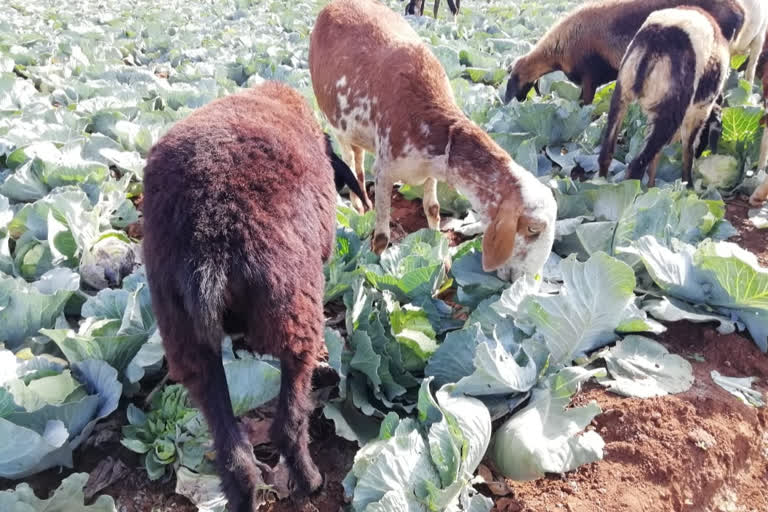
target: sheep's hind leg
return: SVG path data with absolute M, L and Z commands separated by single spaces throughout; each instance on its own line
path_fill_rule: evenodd
M 263 496 L 258 495 L 258 487 L 264 485 L 264 479 L 258 462 L 253 454 L 252 447 L 238 425 L 232 407 L 225 374 L 220 353 L 215 351 L 206 343 L 197 343 L 189 351 L 189 345 L 194 345 L 189 338 L 173 343 L 174 347 L 182 344 L 187 346 L 183 359 L 184 368 L 173 367 L 175 361 L 182 361 L 182 359 L 174 359 L 174 350 L 167 351 L 168 359 L 172 375 L 183 383 L 188 390 L 193 403 L 200 408 L 212 434 L 216 455 L 216 464 L 223 491 L 229 503 L 229 510 L 233 512 L 250 512 L 256 510 L 262 501 Z M 171 345 L 168 340 L 164 340 L 165 347 Z
M 313 292 L 302 288 L 296 288 L 290 303 L 276 314 L 267 316 L 277 319 L 274 328 L 281 345 L 280 352 L 281 385 L 277 408 L 271 431 L 271 435 L 290 470 L 295 494 L 299 498 L 303 498 L 322 487 L 323 479 L 309 452 L 309 420 L 314 407 L 310 397 L 313 371 L 316 365 L 317 354 L 321 346 L 323 333 L 322 291 Z M 318 273 L 323 272 L 318 264 Z
M 440 207 L 437 196 L 437 179 L 430 177 L 424 182 L 423 205 L 429 228 L 436 230 L 440 230 Z

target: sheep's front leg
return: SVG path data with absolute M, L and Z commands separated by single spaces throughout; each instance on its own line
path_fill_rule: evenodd
M 391 195 L 394 184 L 391 174 L 388 169 L 379 165 L 377 157 L 377 163 L 374 164 L 375 188 L 375 199 L 376 221 L 373 239 L 372 240 L 372 249 L 378 256 L 385 250 L 389 243 L 390 237 L 390 225 Z
M 440 228 L 440 208 L 437 196 L 437 179 L 429 177 L 424 183 L 423 206 L 428 223 L 430 229 L 439 230 Z

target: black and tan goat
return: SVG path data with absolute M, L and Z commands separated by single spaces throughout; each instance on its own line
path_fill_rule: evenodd
M 217 467 L 231 511 L 253 511 L 261 473 L 250 444 L 238 427 L 232 408 L 219 346 L 226 325 L 244 325 L 248 344 L 259 353 L 277 355 L 281 362 L 281 384 L 278 407 L 271 434 L 280 452 L 286 457 L 297 494 L 307 494 L 321 487 L 322 478 L 308 451 L 311 380 L 317 357 L 323 346 L 323 264 L 332 253 L 335 230 L 335 182 L 359 190 L 351 171 L 332 151 L 308 104 L 295 90 L 273 81 L 209 103 L 172 127 L 151 149 L 145 171 L 144 222 L 144 255 L 151 296 L 167 358 L 171 378 L 184 384 L 204 415 L 214 439 Z
M 588 2 L 574 10 L 544 34 L 529 53 L 517 59 L 511 67 L 504 100 L 508 102 L 515 98 L 522 102 L 540 77 L 553 71 L 562 70 L 569 79 L 582 87 L 581 99 L 584 104 L 592 103 L 597 88 L 616 79 L 621 61 L 630 42 L 650 14 L 656 10 L 684 5 L 698 6 L 711 14 L 718 23 L 726 39 L 734 43 L 745 23 L 745 9 L 742 3 L 763 0 L 601 0 Z
M 679 134 L 683 151 L 683 180 L 692 187 L 691 171 L 695 152 L 706 123 L 710 121 L 728 73 L 730 57 L 728 43 L 711 15 L 697 7 L 686 7 L 656 11 L 649 16 L 630 44 L 622 61 L 611 103 L 599 158 L 600 176 L 606 176 L 611 161 L 622 122 L 630 102 L 637 101 L 647 115 L 650 132 L 641 151 L 629 164 L 626 173 L 627 178 L 641 179 L 648 169 L 648 186 L 655 185 L 655 174 L 662 148 Z
M 389 244 L 391 196 L 394 183 L 398 181 L 417 185 L 424 184 L 424 209 L 430 228 L 439 230 L 440 210 L 436 194 L 438 181 L 446 182 L 465 194 L 486 226 L 483 242 L 483 266 L 487 271 L 498 270 L 502 276 L 515 278 L 524 273 L 535 274 L 543 267 L 552 247 L 557 207 L 551 190 L 519 165 L 478 126 L 469 119 L 456 104 L 450 82 L 441 64 L 403 17 L 376 0 L 333 0 L 319 13 L 310 38 L 309 64 L 313 87 L 317 101 L 351 162 L 355 163 L 359 180 L 363 183 L 363 151 L 374 152 L 376 228 L 372 248 L 380 254 Z
M 423 16 L 426 0 L 408 0 L 405 10 L 405 15 L 414 15 L 418 12 L 419 16 Z M 446 0 L 450 10 L 454 18 L 457 16 L 460 8 L 460 0 Z M 437 19 L 439 10 L 440 0 L 434 0 L 433 14 L 435 19 Z

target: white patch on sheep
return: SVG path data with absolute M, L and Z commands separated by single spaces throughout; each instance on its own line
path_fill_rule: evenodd
M 339 89 L 343 88 L 345 87 L 347 83 L 347 80 L 346 76 L 342 76 L 336 83 L 336 87 Z
M 714 28 L 707 17 L 695 11 L 684 9 L 663 9 L 650 14 L 643 26 L 654 25 L 679 28 L 685 31 L 689 37 L 696 56 L 696 69 L 695 74 L 697 78 L 695 82 L 694 87 L 698 84 L 698 78 L 702 76 L 705 66 L 714 50 L 715 42 Z
M 389 165 L 391 175 L 394 181 L 398 181 L 414 185 L 422 185 L 426 179 L 432 177 L 440 181 L 445 181 L 445 169 L 447 165 L 447 155 L 430 155 L 426 149 L 417 149 L 413 143 L 407 140 L 399 155 L 394 155 Z
M 421 133 L 424 137 L 428 137 L 430 133 L 430 129 L 428 124 L 424 122 L 422 122 L 419 127 Z
M 339 99 L 340 114 L 336 124 L 338 131 L 344 139 L 348 140 L 353 144 L 362 147 L 368 151 L 372 151 L 375 146 L 375 140 L 376 136 L 375 129 L 371 114 L 371 109 L 372 101 L 367 97 L 353 97 L 350 102 L 345 95 L 343 98 L 343 106 L 340 94 Z

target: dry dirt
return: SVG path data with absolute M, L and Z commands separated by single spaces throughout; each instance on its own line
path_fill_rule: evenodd
M 587 384 L 574 402 L 579 405 L 595 399 L 603 410 L 590 427 L 601 433 L 606 443 L 604 459 L 562 476 L 554 475 L 532 482 L 510 482 L 486 472 L 496 484 L 479 486 L 482 493 L 495 498 L 494 512 L 669 512 L 768 512 L 768 410 L 748 407 L 713 383 L 709 375 L 712 368 L 727 376 L 758 376 L 758 387 L 768 391 L 768 356 L 761 354 L 752 341 L 742 334 L 719 335 L 712 326 L 683 322 L 669 325 L 669 330 L 657 338 L 672 351 L 690 359 L 696 378 L 693 388 L 686 393 L 654 399 L 631 399 L 608 393 L 596 384 Z M 120 512 L 150 511 L 195 512 L 195 507 L 184 498 L 173 494 L 173 481 L 149 482 L 137 456 L 117 443 L 117 437 L 106 435 L 101 446 L 78 450 L 75 460 L 76 470 L 90 472 L 108 455 L 124 462 L 130 470 L 127 476 L 101 491 L 114 497 Z M 312 424 L 312 454 L 326 478 L 326 486 L 307 505 L 284 500 L 264 509 L 268 512 L 340 512 L 344 504 L 341 482 L 351 465 L 357 446 L 335 436 L 331 425 L 316 412 Z M 768 266 L 767 233 L 754 229 L 746 219 L 747 204 L 744 197 L 728 202 L 727 217 L 740 232 L 731 240 L 756 254 L 762 265 Z M 393 191 L 393 241 L 427 225 L 420 201 L 408 201 Z M 26 480 L 40 496 L 47 496 L 71 470 L 49 470 Z M 274 453 L 268 445 L 260 445 L 255 452 L 261 458 L 274 459 Z M 113 417 L 115 428 L 124 420 L 123 406 Z M 0 489 L 10 488 L 19 483 L 0 479 Z M 450 237 L 453 245 L 461 241 L 460 237 Z M 140 225 L 133 228 L 140 237 Z

